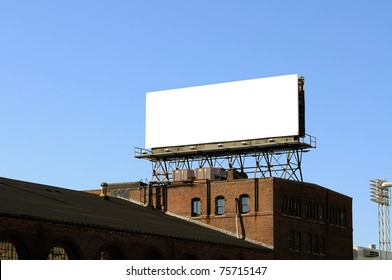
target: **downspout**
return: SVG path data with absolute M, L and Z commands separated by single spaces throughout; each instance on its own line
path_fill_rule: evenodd
M 237 238 L 240 238 L 239 235 L 238 223 L 239 207 L 239 202 L 238 198 L 235 198 L 236 211 L 235 216 L 236 233 Z

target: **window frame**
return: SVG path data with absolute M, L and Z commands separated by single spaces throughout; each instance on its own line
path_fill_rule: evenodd
M 318 221 L 322 223 L 326 222 L 325 221 L 324 205 L 321 202 L 318 206 L 319 209 L 318 214 Z
M 19 260 L 20 258 L 18 251 L 15 244 L 12 241 L 5 239 L 4 240 L 0 240 L 0 260 Z M 4 251 L 4 254 L 1 252 Z M 4 259 L 3 257 L 4 255 Z
M 71 259 L 68 252 L 67 251 L 64 247 L 58 244 L 57 244 L 53 246 L 52 246 L 49 251 L 48 253 L 47 260 L 69 260 Z M 53 258 L 54 257 L 56 258 Z
M 225 197 L 223 196 L 217 196 L 215 199 L 215 215 L 220 216 L 225 214 Z M 223 202 L 223 205 L 219 205 L 219 202 Z
M 191 200 L 191 216 L 193 217 L 197 217 L 201 216 L 202 211 L 201 210 L 201 199 L 198 197 L 196 197 Z
M 247 194 L 241 194 L 239 198 L 239 213 L 242 214 L 246 214 L 251 212 L 250 209 L 250 196 Z M 247 202 L 246 204 L 244 200 L 247 200 Z M 246 211 L 244 211 L 244 208 L 248 210 Z M 246 207 L 248 208 L 245 208 Z
M 288 215 L 288 200 L 286 195 L 283 195 L 282 198 L 282 214 L 287 215 Z

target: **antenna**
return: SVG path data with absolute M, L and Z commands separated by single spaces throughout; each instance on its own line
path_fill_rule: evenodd
M 392 186 L 392 182 L 387 182 L 386 180 L 376 179 L 372 179 L 370 186 L 370 200 L 378 204 L 379 233 L 379 246 L 380 250 L 388 252 L 391 250 L 390 245 L 390 228 L 389 207 L 391 203 L 390 187 Z

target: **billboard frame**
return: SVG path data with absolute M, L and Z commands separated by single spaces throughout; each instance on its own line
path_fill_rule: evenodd
M 198 168 L 205 167 L 231 169 L 239 170 L 243 174 L 252 174 L 254 178 L 258 177 L 277 177 L 295 180 L 299 181 L 303 181 L 302 171 L 301 166 L 303 153 L 307 152 L 312 148 L 316 148 L 316 138 L 305 133 L 305 110 L 304 77 L 296 75 L 297 79 L 296 124 L 298 127 L 297 133 L 290 135 L 273 136 L 264 138 L 253 138 L 230 141 L 225 141 L 197 143 L 181 145 L 169 145 L 147 149 L 139 148 L 135 147 L 134 154 L 134 158 L 149 160 L 152 164 L 152 182 L 165 185 L 169 184 L 173 179 L 173 175 L 176 170 L 187 169 L 193 169 L 195 164 Z
M 209 144 L 231 143 L 236 142 L 240 143 L 252 141 L 261 142 L 266 139 L 288 137 L 305 137 L 305 112 L 304 77 L 296 74 L 218 84 L 151 92 L 146 93 L 146 139 L 145 147 L 153 151 L 169 149 L 191 150 L 196 146 L 200 148 Z M 265 101 L 260 109 L 237 108 L 236 100 L 240 100 L 240 96 L 246 96 L 242 102 Z M 237 117 L 231 117 L 229 121 L 222 122 L 218 120 L 224 118 L 226 110 Z M 209 104 L 206 95 L 213 100 L 223 100 L 221 104 Z M 188 107 L 187 98 L 192 101 L 197 100 L 199 106 L 195 105 Z M 202 114 L 189 113 L 190 108 L 203 110 Z M 211 114 L 216 117 L 210 121 Z

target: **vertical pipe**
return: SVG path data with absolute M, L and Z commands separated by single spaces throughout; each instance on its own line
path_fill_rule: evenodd
M 237 238 L 240 238 L 239 235 L 238 223 L 239 207 L 239 202 L 238 198 L 235 198 L 236 213 L 235 217 L 236 233 Z
M 254 178 L 254 185 L 255 201 L 255 212 L 258 212 L 259 210 L 259 183 L 258 178 Z
M 206 192 L 207 190 L 207 216 L 209 217 L 211 213 L 211 184 L 210 180 L 207 179 L 206 182 L 207 188 Z

